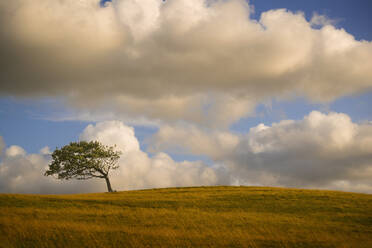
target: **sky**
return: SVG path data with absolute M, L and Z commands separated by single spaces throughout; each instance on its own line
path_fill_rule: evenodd
M 116 144 L 123 154 L 119 162 L 120 169 L 112 173 L 114 189 L 123 190 L 162 187 L 210 185 L 251 185 L 329 189 L 368 193 L 372 193 L 372 109 L 372 34 L 370 30 L 372 3 L 368 0 L 349 1 L 243 0 L 218 1 L 214 0 L 117 0 L 109 1 L 87 0 L 73 1 L 16 0 L 0 3 L 0 131 L 0 192 L 17 193 L 73 193 L 105 191 L 105 183 L 99 181 L 63 182 L 41 176 L 50 162 L 50 153 L 56 148 L 78 140 L 98 140 L 107 145 Z

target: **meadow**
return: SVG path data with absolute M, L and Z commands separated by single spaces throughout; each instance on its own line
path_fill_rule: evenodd
M 257 187 L 224 187 L 206 187 L 174 188 L 90 194 L 62 195 L 38 195 L 0 194 L 0 247 L 140 247 L 318 247 L 372 247 L 372 195 L 331 191 Z

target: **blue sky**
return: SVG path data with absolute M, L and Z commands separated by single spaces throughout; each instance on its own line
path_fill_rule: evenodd
M 317 175 L 313 181 L 301 177 L 306 171 L 288 164 L 299 159 L 290 152 L 280 155 L 269 150 L 265 156 L 250 157 L 271 145 L 258 131 L 265 130 L 273 143 L 285 146 L 285 139 L 278 134 L 299 130 L 307 137 L 306 132 L 332 135 L 326 139 L 334 139 L 335 147 L 352 138 L 354 154 L 368 171 L 372 163 L 368 154 L 357 149 L 370 146 L 369 140 L 362 146 L 353 139 L 372 136 L 369 128 L 372 118 L 372 79 L 368 67 L 370 62 L 372 34 L 370 27 L 372 2 L 368 0 L 346 1 L 251 0 L 247 6 L 243 0 L 228 0 L 205 7 L 202 1 L 149 1 L 145 3 L 137 0 L 100 1 L 84 0 L 80 2 L 48 3 L 48 9 L 39 1 L 29 2 L 18 9 L 17 1 L 8 5 L 0 4 L 0 13 L 10 13 L 16 8 L 15 15 L 4 14 L 0 19 L 0 51 L 5 55 L 0 62 L 4 74 L 0 78 L 0 135 L 8 148 L 14 145 L 22 148 L 29 154 L 37 154 L 47 145 L 52 151 L 82 137 L 109 139 L 101 135 L 115 132 L 107 130 L 125 130 L 126 135 L 117 133 L 117 137 L 132 137 L 126 126 L 133 127 L 141 148 L 152 162 L 163 153 L 171 156 L 173 163 L 202 163 L 214 169 L 219 182 L 234 184 L 258 184 L 252 174 L 271 185 L 313 187 L 372 192 L 372 186 L 362 178 L 356 183 L 343 170 L 340 177 Z M 282 169 L 262 166 L 259 161 L 268 161 L 277 155 L 284 161 Z M 336 158 L 316 154 L 314 159 L 323 167 L 332 167 Z M 311 148 L 321 143 L 304 139 L 297 146 Z M 313 130 L 310 123 L 324 120 L 323 124 Z M 218 177 L 221 170 L 236 170 L 228 175 Z M 299 173 L 287 178 L 285 174 L 288 168 Z M 215 153 L 224 149 L 231 152 L 221 156 Z M 319 17 L 320 23 L 313 23 L 313 15 Z M 299 166 L 311 164 L 313 157 Z M 240 9 L 250 12 L 250 19 L 246 20 L 246 13 Z M 88 136 L 87 125 L 94 129 Z M 334 138 L 333 131 L 338 132 L 338 138 Z M 285 8 L 284 12 L 270 11 Z M 279 124 L 284 119 L 292 122 Z M 349 162 L 344 157 L 345 169 Z M 193 183 L 204 183 L 200 178 Z M 225 142 L 235 148 L 225 147 Z M 38 9 L 42 17 L 35 15 Z M 300 12 L 304 13 L 305 21 L 301 17 Z M 145 185 L 158 186 L 152 182 Z M 312 141 L 314 146 L 307 147 Z M 205 145 L 212 147 L 204 150 Z

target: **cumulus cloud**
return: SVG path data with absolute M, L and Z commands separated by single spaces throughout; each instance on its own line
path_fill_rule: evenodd
M 340 113 L 333 113 L 325 114 L 314 111 L 300 120 L 285 120 L 268 126 L 261 124 L 253 128 L 246 134 L 235 134 L 220 132 L 207 133 L 193 128 L 184 129 L 175 127 L 168 127 L 162 128 L 151 139 L 151 149 L 171 150 L 175 146 L 187 153 L 207 155 L 217 163 L 223 164 L 234 179 L 231 183 L 253 185 L 267 185 L 337 189 L 351 191 L 372 192 L 372 185 L 371 181 L 372 173 L 372 126 L 368 124 L 361 124 L 353 123 L 348 115 Z M 209 148 L 202 148 L 207 144 Z
M 104 191 L 104 187 L 100 187 L 100 183 L 96 181 L 92 181 L 84 183 L 77 181 L 58 181 L 52 178 L 43 176 L 43 174 L 47 168 L 50 161 L 50 157 L 42 154 L 27 154 L 24 149 L 18 146 L 11 146 L 6 149 L 5 152 L 0 161 L 0 193 L 39 193 L 46 194 L 88 192 Z
M 232 153 L 240 141 L 238 136 L 227 131 L 207 130 L 202 130 L 194 126 L 183 127 L 171 126 L 161 126 L 158 132 L 146 141 L 149 145 L 149 152 L 166 151 L 174 154 L 177 153 L 185 153 L 195 155 L 206 155 L 215 160 L 223 159 L 228 155 Z
M 106 144 L 114 144 L 125 153 L 120 161 L 121 169 L 113 173 L 113 184 L 117 189 L 172 186 L 209 185 L 228 181 L 232 174 L 236 183 L 337 188 L 370 191 L 371 128 L 369 124 L 355 124 L 346 115 L 333 113 L 326 115 L 314 111 L 300 121 L 288 120 L 269 126 L 259 125 L 244 135 L 229 132 L 227 127 L 253 111 L 256 104 L 270 98 L 288 97 L 293 94 L 304 96 L 313 101 L 330 101 L 341 96 L 362 92 L 372 88 L 372 42 L 363 40 L 359 41 L 343 29 L 335 27 L 332 20 L 316 14 L 308 22 L 302 12 L 295 13 L 282 9 L 265 11 L 258 20 L 251 19 L 252 7 L 244 0 L 114 0 L 101 7 L 98 0 L 72 0 L 56 1 L 34 0 L 0 1 L 0 96 L 31 97 L 58 97 L 75 111 L 71 116 L 50 118 L 89 120 L 121 119 L 132 123 L 155 124 L 160 126 L 159 132 L 149 141 L 153 157 L 141 150 L 133 129 L 119 122 L 104 122 L 88 126 L 79 138 L 86 140 L 99 140 Z M 44 147 L 39 154 L 29 154 L 18 146 L 10 146 L 3 152 L 5 145 L 0 137 L 1 173 L 0 190 L 15 192 L 28 192 L 36 189 L 27 187 L 26 182 L 36 182 L 37 192 L 49 192 L 57 184 L 50 178 L 43 178 L 40 173 L 48 163 L 50 150 Z M 209 167 L 201 162 L 176 162 L 163 151 L 206 155 L 228 171 L 223 176 L 216 167 Z M 82 191 L 104 191 L 105 184 L 92 182 L 70 182 L 58 188 L 73 193 L 77 184 Z
M 93 140 L 97 140 L 101 142 L 106 145 L 113 146 L 117 146 L 117 150 L 121 151 L 126 153 L 134 151 L 139 151 L 140 147 L 139 143 L 135 135 L 133 127 L 129 127 L 125 125 L 119 121 L 110 121 L 108 122 L 102 122 L 95 125 L 88 125 L 80 136 L 80 139 L 88 141 Z
M 227 180 L 223 181 L 223 175 L 216 169 L 208 166 L 200 161 L 189 162 L 191 161 L 176 162 L 167 154 L 160 152 L 151 157 L 146 153 L 140 150 L 139 144 L 132 127 L 129 127 L 118 121 L 110 121 L 88 126 L 80 136 L 80 140 L 97 140 L 106 145 L 116 145 L 116 149 L 122 151 L 123 153 L 119 161 L 120 169 L 111 172 L 110 179 L 115 190 L 137 189 L 161 187 L 192 186 L 226 184 Z M 51 160 L 49 148 L 45 147 L 41 149 L 39 154 L 27 154 L 25 150 L 18 146 L 10 146 L 5 151 L 4 155 L 0 161 L 0 192 L 7 193 L 70 193 L 93 192 L 102 192 L 106 191 L 105 181 L 96 179 L 84 181 L 71 180 L 67 181 L 62 181 L 49 177 L 43 176 Z
M 86 128 L 80 137 L 83 140 L 97 140 L 106 145 L 116 145 L 117 149 L 123 153 L 119 161 L 120 167 L 117 171 L 112 171 L 112 180 L 115 187 L 124 189 L 181 186 L 210 185 L 215 185 L 222 182 L 219 177 L 218 172 L 199 161 L 193 162 L 183 161 L 185 162 L 176 162 L 167 154 L 160 152 L 151 157 L 140 149 L 138 141 L 134 134 L 133 128 L 126 126 L 121 122 L 117 121 L 100 122 L 96 126 L 91 125 Z
M 5 155 L 7 157 L 12 157 L 25 156 L 26 154 L 25 150 L 21 147 L 14 145 L 12 146 L 10 146 L 7 150 L 6 148 Z
M 119 121 L 108 121 L 87 126 L 80 136 L 80 140 L 98 140 L 107 145 L 116 145 L 116 149 L 123 152 L 119 161 L 120 169 L 111 172 L 110 176 L 114 188 L 118 190 L 163 187 L 209 185 L 253 185 L 320 188 L 372 193 L 372 125 L 368 123 L 353 123 L 347 114 L 337 113 L 324 114 L 315 110 L 301 120 L 286 120 L 268 125 L 261 124 L 250 129 L 249 133 L 241 134 L 215 130 L 201 129 L 191 125 L 175 126 L 164 126 L 148 141 L 150 150 L 154 155 L 152 156 L 141 150 L 133 129 Z M 106 191 L 105 183 L 101 180 L 76 181 L 72 180 L 63 182 L 43 175 L 50 161 L 50 152 L 48 147 L 41 149 L 40 154 L 28 154 L 19 146 L 6 147 L 0 162 L 0 192 L 19 193 L 57 193 L 102 192 Z M 213 165 L 207 165 L 201 161 L 191 161 L 176 162 L 166 152 L 208 156 L 213 161 Z
M 243 0 L 214 1 L 192 0 L 163 1 L 159 0 L 115 0 L 101 8 L 97 0 L 76 0 L 55 1 L 33 0 L 14 0 L 0 2 L 0 64 L 3 72 L 0 77 L 0 94 L 18 96 L 61 96 L 75 107 L 91 110 L 101 106 L 107 106 L 116 114 L 124 113 L 131 117 L 170 121 L 184 121 L 206 125 L 227 126 L 250 112 L 255 103 L 269 97 L 286 95 L 295 92 L 306 96 L 315 101 L 324 101 L 370 89 L 372 85 L 372 74 L 371 70 L 372 44 L 367 41 L 358 41 L 344 30 L 334 27 L 328 19 L 315 15 L 311 21 L 307 21 L 302 13 L 293 13 L 283 9 L 264 12 L 258 21 L 250 17 L 251 7 Z M 313 28 L 314 23 L 321 27 Z

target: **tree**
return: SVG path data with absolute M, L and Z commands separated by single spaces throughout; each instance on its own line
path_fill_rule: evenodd
M 97 141 L 85 142 L 87 141 L 81 141 L 79 142 L 72 142 L 68 145 L 65 146 L 60 149 L 57 148 L 52 154 L 52 161 L 49 165 L 49 169 L 45 172 L 44 176 L 56 175 L 58 179 L 65 180 L 73 179 L 84 180 L 94 178 L 100 178 L 105 179 L 107 186 L 108 192 L 113 192 L 109 178 L 109 174 L 110 170 L 114 170 L 120 167 L 117 164 L 119 158 L 122 152 L 114 151 L 114 147 L 110 146 L 106 146 Z

